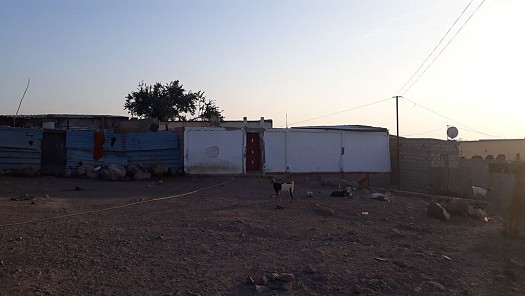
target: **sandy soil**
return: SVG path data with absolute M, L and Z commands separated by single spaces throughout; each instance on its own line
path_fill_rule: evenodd
M 352 198 L 328 197 L 333 189 L 316 183 L 296 182 L 298 200 L 292 204 L 284 203 L 284 209 L 277 209 L 271 186 L 265 177 L 189 177 L 169 178 L 140 182 L 111 182 L 96 180 L 47 177 L 27 178 L 0 176 L 0 295 L 330 295 L 521 295 L 525 294 L 525 242 L 510 240 L 501 234 L 502 222 L 498 218 L 485 222 L 459 217 L 443 222 L 426 216 L 427 199 L 404 196 L 392 196 L 390 202 L 373 200 L 365 193 L 358 193 Z M 283 273 L 293 274 L 293 279 L 274 278 Z M 313 197 L 306 197 L 306 191 L 313 191 Z M 262 285 L 254 286 L 249 278 Z M 224 185 L 204 189 L 227 181 Z

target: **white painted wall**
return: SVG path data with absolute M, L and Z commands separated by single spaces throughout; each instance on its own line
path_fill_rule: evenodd
M 346 172 L 382 172 L 386 173 L 391 171 L 389 144 L 389 135 L 385 132 L 363 132 L 343 131 L 343 145 L 344 149 L 343 162 L 343 170 Z
M 358 132 L 338 130 L 287 129 L 269 129 L 264 132 L 265 156 L 264 172 L 268 173 L 275 172 L 308 173 L 315 172 L 390 172 L 389 136 L 387 132 L 370 132 L 362 131 Z M 344 146 L 344 154 L 341 153 Z
M 284 130 L 280 129 L 267 129 L 264 133 L 264 160 L 263 171 L 268 172 L 286 172 L 287 170 L 286 166 L 285 149 L 285 134 Z
M 312 131 L 295 131 L 287 134 L 287 156 L 289 171 L 302 173 L 313 172 L 341 172 L 341 133 L 334 132 Z
M 184 169 L 187 174 L 242 174 L 244 171 L 244 162 L 245 134 L 243 130 L 227 130 L 223 128 L 192 128 L 186 127 L 184 133 Z

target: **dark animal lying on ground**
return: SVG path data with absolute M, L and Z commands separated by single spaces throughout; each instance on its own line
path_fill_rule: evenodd
M 351 191 L 354 189 L 352 187 L 348 187 L 344 189 L 343 188 L 340 184 L 338 187 L 338 190 L 331 192 L 330 196 L 333 197 L 348 197 L 352 196 L 352 195 Z
M 292 203 L 294 199 L 293 195 L 294 187 L 294 181 L 292 181 L 285 183 L 276 182 L 275 178 L 270 178 L 270 182 L 273 184 L 273 188 L 276 194 L 276 201 L 280 202 L 281 200 L 281 192 L 286 191 L 288 191 L 291 197 L 290 203 Z
M 348 197 L 352 196 L 352 193 L 347 190 L 340 190 L 342 189 L 331 192 L 330 196 L 333 197 Z

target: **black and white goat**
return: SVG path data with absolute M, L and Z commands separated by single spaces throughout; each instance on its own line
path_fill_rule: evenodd
M 343 189 L 343 188 L 340 184 L 338 187 L 338 190 L 331 192 L 330 196 L 333 197 L 351 197 L 352 195 L 353 188 L 351 187 L 347 187 Z
M 275 178 L 270 178 L 270 182 L 272 183 L 274 191 L 275 191 L 276 195 L 276 201 L 279 202 L 281 201 L 281 192 L 286 191 L 288 191 L 291 197 L 290 203 L 292 203 L 294 199 L 293 193 L 294 189 L 294 181 L 292 181 L 285 183 L 276 182 Z

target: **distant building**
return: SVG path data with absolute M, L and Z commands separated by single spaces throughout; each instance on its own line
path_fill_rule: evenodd
M 212 127 L 235 128 L 243 128 L 245 127 L 249 129 L 266 129 L 273 128 L 273 121 L 270 119 L 265 119 L 261 116 L 260 120 L 248 120 L 244 116 L 243 120 L 223 121 L 219 122 L 201 121 L 175 121 L 159 122 L 159 130 L 174 130 L 178 128 L 185 127 Z
M 509 160 L 523 160 L 525 157 L 525 139 L 492 139 L 488 140 L 470 141 L 459 142 L 460 155 L 462 158 L 469 159 L 486 159 Z
M 111 129 L 117 128 L 120 122 L 124 121 L 128 121 L 128 117 L 124 116 L 106 115 L 88 115 L 66 114 L 42 114 L 38 115 L 20 115 L 16 116 L 12 115 L 0 115 L 0 126 L 11 126 L 27 128 L 48 129 L 71 130 Z

